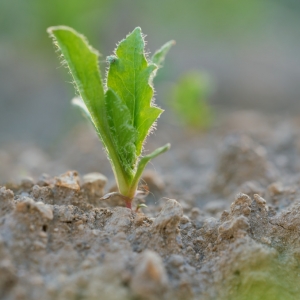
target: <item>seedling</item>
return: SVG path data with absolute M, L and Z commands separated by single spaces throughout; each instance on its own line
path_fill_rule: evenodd
M 155 53 L 151 60 L 146 57 L 144 39 L 140 28 L 138 27 L 117 45 L 114 55 L 107 57 L 108 68 L 106 78 L 103 85 L 98 62 L 98 52 L 89 45 L 87 39 L 73 29 L 65 26 L 49 27 L 48 32 L 61 53 L 62 58 L 67 66 L 73 78 L 75 87 L 79 96 L 73 101 L 89 118 L 103 144 L 106 153 L 110 161 L 119 190 L 119 194 L 126 203 L 126 207 L 131 208 L 132 201 L 137 193 L 138 184 L 143 171 L 149 161 L 170 148 L 170 143 L 142 157 L 143 146 L 146 138 L 153 129 L 156 121 L 163 111 L 154 104 L 152 82 L 157 70 L 162 64 L 167 53 L 173 43 L 172 41 L 167 43 Z
M 143 208 L 147 208 L 147 205 L 143 203 L 139 204 L 138 204 L 136 208 L 136 212 L 139 212 L 139 209 Z
M 211 125 L 212 121 L 212 110 L 207 101 L 213 87 L 212 80 L 208 75 L 202 72 L 198 71 L 189 71 L 181 77 L 176 85 L 173 90 L 172 101 L 170 104 L 175 111 L 178 115 L 178 117 L 182 122 L 190 127 L 195 128 L 206 129 Z

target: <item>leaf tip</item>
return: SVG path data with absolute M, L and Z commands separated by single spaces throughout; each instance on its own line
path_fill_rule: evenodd
M 162 153 L 166 152 L 171 148 L 171 144 L 169 143 L 167 143 L 167 144 L 163 146 L 160 148 L 158 149 L 160 149 L 160 153 Z
M 136 27 L 133 31 L 129 33 L 127 37 L 131 37 L 130 36 L 135 38 L 136 39 L 142 39 L 143 43 L 145 43 L 144 40 L 144 35 L 143 35 L 141 27 Z
M 141 33 L 142 32 L 141 27 L 137 26 L 139 27 L 137 27 L 132 31 L 135 32 Z
M 75 32 L 74 29 L 73 29 L 70 27 L 63 25 L 57 25 L 59 26 L 54 26 L 48 27 L 46 31 L 47 31 L 48 34 L 53 35 L 53 34 L 55 31 L 64 30 Z

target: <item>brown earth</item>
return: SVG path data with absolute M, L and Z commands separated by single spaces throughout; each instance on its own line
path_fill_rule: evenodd
M 99 147 L 95 149 L 96 138 L 83 133 L 67 140 L 74 146 L 58 151 L 61 159 L 47 157 L 40 149 L 27 147 L 28 158 L 36 150 L 39 154 L 40 164 L 33 165 L 21 182 L 13 181 L 4 185 L 4 180 L 15 176 L 19 169 L 21 158 L 8 148 L 0 151 L 1 167 L 0 178 L 3 183 L 0 189 L 0 299 L 77 299 L 134 299 L 139 300 L 166 299 L 258 299 L 300 299 L 300 245 L 299 134 L 299 125 L 296 119 L 287 121 L 272 117 L 266 118 L 254 113 L 241 112 L 227 117 L 208 134 L 187 133 L 167 126 L 153 140 L 160 143 L 167 135 L 173 144 L 172 150 L 154 161 L 155 170 L 146 171 L 142 182 L 148 184 L 151 193 L 146 200 L 148 207 L 137 213 L 124 207 L 119 199 L 99 200 L 114 185 L 104 156 L 99 155 Z M 83 174 L 96 171 L 100 164 L 99 170 L 108 177 L 98 173 L 91 173 L 81 176 L 75 171 L 69 171 L 57 177 L 47 175 L 37 176 L 43 167 L 50 174 L 66 167 L 76 167 Z M 149 148 L 157 146 L 150 138 Z

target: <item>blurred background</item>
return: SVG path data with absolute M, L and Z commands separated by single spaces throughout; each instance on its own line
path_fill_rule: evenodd
M 86 35 L 92 45 L 102 53 L 100 68 L 105 71 L 105 57 L 111 54 L 117 42 L 139 25 L 147 36 L 147 50 L 152 53 L 170 38 L 176 40 L 176 46 L 172 48 L 166 60 L 164 68 L 160 70 L 155 82 L 157 95 L 156 100 L 160 107 L 167 108 L 172 98 L 171 90 L 185 73 L 194 70 L 203 71 L 213 79 L 213 92 L 209 97 L 210 105 L 218 110 L 250 109 L 268 113 L 297 114 L 300 110 L 300 2 L 296 0 L 163 0 L 142 1 L 124 0 L 63 0 L 42 1 L 38 0 L 1 0 L 0 5 L 0 151 L 7 143 L 22 142 L 37 145 L 49 153 L 60 144 L 82 118 L 70 104 L 74 92 L 70 77 L 60 64 L 51 41 L 46 32 L 47 27 L 55 25 L 67 25 Z M 160 122 L 172 122 L 172 115 L 168 112 L 161 117 Z

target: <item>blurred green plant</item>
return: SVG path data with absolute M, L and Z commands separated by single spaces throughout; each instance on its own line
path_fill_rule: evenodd
M 260 265 L 252 266 L 253 262 L 248 262 L 249 266 L 245 266 L 247 262 L 241 266 L 241 271 L 236 276 L 235 281 L 228 282 L 228 286 L 234 287 L 229 294 L 225 296 L 224 300 L 297 300 L 300 298 L 299 293 L 299 266 L 292 257 L 288 257 L 284 262 L 279 259 L 274 259 L 266 258 L 266 262 L 260 262 Z
M 157 69 L 161 66 L 167 53 L 173 42 L 169 42 L 156 52 L 151 60 L 147 60 L 145 52 L 145 42 L 140 28 L 138 27 L 119 43 L 113 55 L 107 57 L 108 68 L 105 85 L 103 85 L 98 63 L 98 52 L 89 45 L 85 37 L 69 27 L 63 26 L 58 26 L 47 29 L 61 53 L 63 58 L 73 78 L 75 87 L 80 97 L 72 102 L 84 111 L 93 125 L 103 145 L 112 167 L 119 190 L 118 194 L 125 202 L 127 207 L 131 208 L 132 199 L 140 192 L 137 191 L 139 180 L 145 167 L 149 161 L 170 148 L 170 144 L 161 147 L 146 156 L 142 156 L 143 146 L 146 138 L 163 110 L 154 105 L 152 98 L 153 94 L 152 81 Z M 108 194 L 106 198 L 113 196 Z
M 190 127 L 196 128 L 207 129 L 212 123 L 212 109 L 208 103 L 208 97 L 212 90 L 212 79 L 206 73 L 198 71 L 189 71 L 182 76 L 179 80 L 175 87 L 173 88 L 171 100 L 171 106 L 178 116 L 179 119 L 186 125 Z

